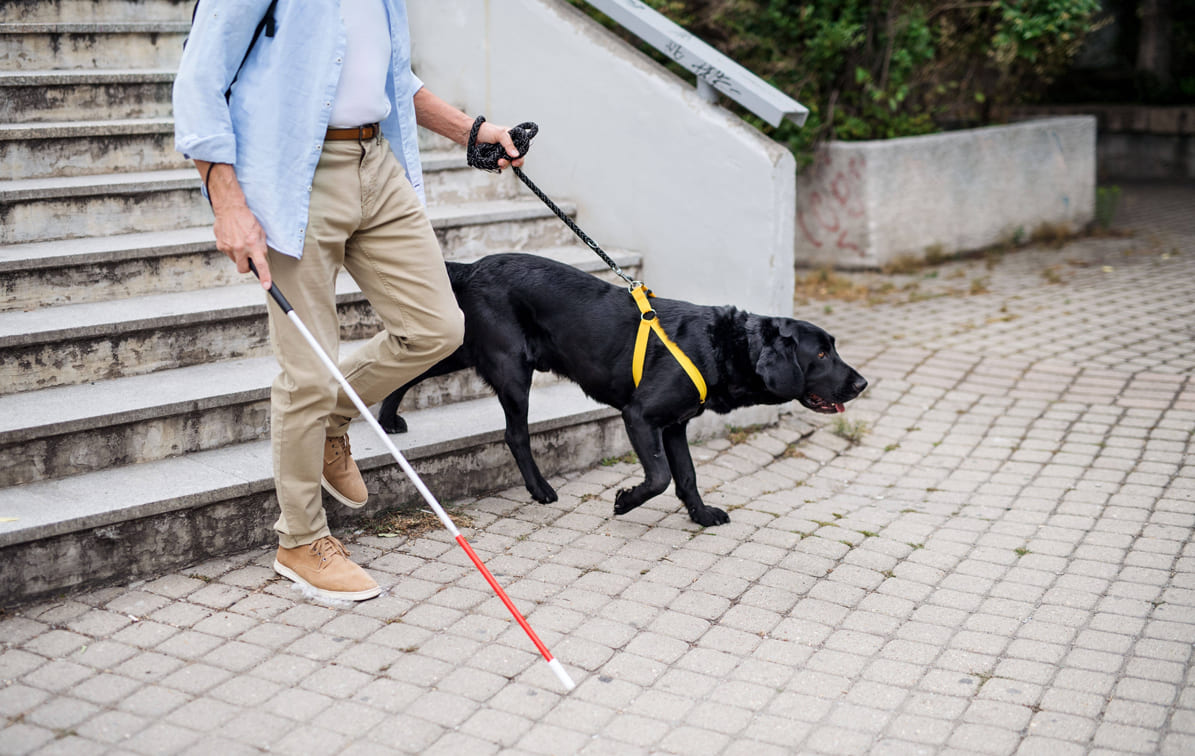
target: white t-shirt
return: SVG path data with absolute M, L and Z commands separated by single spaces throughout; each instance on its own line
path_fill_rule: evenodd
M 388 16 L 381 0 L 340 0 L 341 14 L 347 34 L 346 47 L 336 94 L 333 102 L 329 127 L 348 128 L 382 121 L 389 113 L 390 106 L 385 89 L 391 54 L 391 43 Z

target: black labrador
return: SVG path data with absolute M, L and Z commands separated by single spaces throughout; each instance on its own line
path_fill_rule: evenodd
M 753 315 L 730 306 L 713 307 L 660 298 L 650 300 L 666 332 L 698 367 L 709 389 L 703 405 L 694 383 L 655 335 L 650 336 L 641 384 L 636 388 L 632 376 L 633 347 L 641 315 L 629 291 L 562 263 L 532 255 L 512 253 L 488 256 L 470 264 L 447 263 L 451 283 L 465 320 L 464 343 L 456 352 L 383 400 L 378 421 L 387 432 L 404 432 L 407 425 L 396 412 L 405 393 L 421 380 L 472 367 L 496 393 L 506 415 L 505 438 L 532 497 L 543 504 L 558 498 L 532 458 L 528 425 L 528 398 L 534 370 L 551 371 L 579 384 L 587 395 L 621 411 L 629 438 L 646 474 L 645 482 L 617 493 L 614 513 L 624 514 L 666 490 L 671 477 L 676 480 L 676 492 L 694 522 L 707 527 L 730 521 L 725 511 L 702 503 L 686 437 L 686 422 L 708 409 L 721 413 L 751 405 L 784 403 L 794 399 L 815 412 L 836 413 L 866 388 L 868 382 L 837 355 L 834 337 L 811 323 L 788 318 Z

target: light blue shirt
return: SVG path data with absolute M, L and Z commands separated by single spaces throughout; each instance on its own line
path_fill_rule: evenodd
M 263 32 L 237 76 L 237 69 L 270 0 L 201 0 L 173 88 L 176 149 L 189 159 L 233 165 L 251 210 L 263 227 L 269 247 L 296 258 L 301 257 L 307 222 L 312 181 L 322 149 L 346 47 L 346 34 L 340 15 L 338 0 L 280 0 L 275 10 L 276 35 L 269 39 Z M 410 44 L 405 0 L 383 0 L 389 20 L 392 53 L 385 91 L 392 107 L 381 128 L 421 199 L 424 195 L 413 96 L 423 85 L 410 69 Z M 235 74 L 237 79 L 227 103 L 224 94 Z

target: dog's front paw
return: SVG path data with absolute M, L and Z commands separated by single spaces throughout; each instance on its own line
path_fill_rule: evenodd
M 622 515 L 638 507 L 643 502 L 634 500 L 630 495 L 633 489 L 622 489 L 616 494 L 614 510 L 614 515 Z
M 699 508 L 690 509 L 690 518 L 696 523 L 704 527 L 714 526 L 728 523 L 730 520 L 729 516 L 724 510 L 714 507 L 704 505 Z
M 558 496 L 552 486 L 545 481 L 540 481 L 538 485 L 527 487 L 529 492 L 535 501 L 544 504 L 555 502 L 558 500 Z
M 405 433 L 409 430 L 407 424 L 402 416 L 395 414 L 386 414 L 384 413 L 378 416 L 378 423 L 387 434 L 396 434 Z

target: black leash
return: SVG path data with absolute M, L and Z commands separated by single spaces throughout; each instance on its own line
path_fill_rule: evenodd
M 511 166 L 515 175 L 564 223 L 619 276 L 633 288 L 640 283 L 625 273 L 615 261 L 590 237 L 519 168 Z M 467 162 L 469 166 L 492 172 L 499 172 L 498 160 L 503 159 L 511 160 L 502 146 L 495 143 L 477 143 L 476 139 L 480 126 L 486 120 L 484 116 L 477 116 L 470 133 L 467 149 Z M 525 156 L 529 150 L 531 139 L 538 133 L 538 126 L 532 122 L 526 122 L 512 128 L 509 132 L 519 154 L 515 159 Z
M 675 342 L 667 334 L 647 298 L 655 296 L 644 284 L 631 278 L 558 206 L 517 167 L 511 166 L 518 178 L 542 201 L 618 275 L 629 285 L 629 290 L 641 313 L 632 362 L 632 375 L 636 388 L 640 384 L 645 364 L 649 333 L 654 332 L 694 384 L 701 404 L 706 401 L 708 389 L 700 370 Z M 512 159 L 500 144 L 478 144 L 476 140 L 481 124 L 485 122 L 484 116 L 478 116 L 472 127 L 467 144 L 467 164 L 491 172 L 500 172 L 499 159 Z M 518 154 L 514 159 L 522 158 L 529 149 L 531 140 L 538 132 L 537 124 L 526 122 L 513 128 L 509 132 Z

